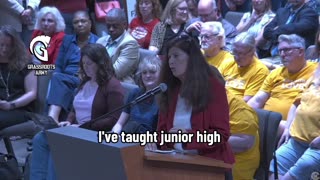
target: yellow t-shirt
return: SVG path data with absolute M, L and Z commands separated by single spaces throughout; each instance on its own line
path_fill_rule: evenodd
M 238 97 L 242 98 L 245 96 L 253 96 L 257 93 L 261 86 L 265 78 L 268 76 L 269 72 L 268 68 L 258 59 L 255 56 L 251 64 L 247 67 L 239 67 L 235 61 L 230 62 L 222 64 L 221 68 L 220 66 L 222 76 L 223 76 L 226 82 L 226 87 L 230 92 L 234 94 Z
M 278 68 L 274 70 L 268 75 L 263 84 L 260 90 L 266 92 L 270 94 L 270 96 L 266 103 L 265 102 L 264 109 L 266 110 L 278 112 L 282 114 L 282 119 L 287 120 L 287 114 L 296 97 L 302 92 L 305 86 L 305 83 L 312 75 L 317 66 L 317 63 L 307 62 L 306 66 L 302 70 L 295 74 L 290 74 L 285 67 Z
M 290 135 L 294 138 L 301 141 L 308 143 L 311 143 L 312 140 L 320 135 L 320 84 L 319 79 L 320 78 L 316 79 L 312 77 L 310 82 L 311 83 L 307 85 L 307 88 L 301 95 L 300 105 L 298 107 L 296 111 L 296 115 L 294 120 L 290 128 Z
M 228 102 L 229 106 L 230 122 L 230 130 L 231 134 L 243 134 L 255 136 L 255 143 L 252 148 L 245 152 L 235 154 L 235 159 L 236 161 L 233 167 L 233 178 L 236 180 L 253 179 L 254 174 L 259 165 L 260 159 L 259 145 L 258 118 L 255 111 L 245 103 L 242 99 L 238 98 L 227 90 Z
M 220 66 L 223 64 L 234 60 L 234 58 L 232 54 L 227 51 L 223 50 L 221 50 L 216 56 L 210 57 L 206 57 L 207 62 L 211 65 L 214 66 L 221 72 L 220 70 Z

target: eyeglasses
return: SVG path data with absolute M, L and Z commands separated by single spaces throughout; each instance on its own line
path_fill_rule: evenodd
M 179 12 L 188 12 L 188 7 L 178 7 L 175 9 Z
M 297 49 L 302 49 L 299 47 L 292 47 L 290 48 L 284 48 L 278 49 L 279 53 L 279 54 L 284 53 L 284 54 L 288 54 L 292 52 L 292 50 Z
M 200 40 L 210 40 L 214 37 L 216 37 L 220 34 L 217 33 L 216 34 L 212 34 L 210 35 L 206 34 L 200 35 Z

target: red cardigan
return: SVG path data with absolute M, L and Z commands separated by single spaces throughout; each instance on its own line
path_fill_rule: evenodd
M 232 164 L 235 162 L 233 154 L 230 146 L 228 143 L 228 139 L 230 135 L 229 116 L 229 110 L 227 98 L 225 89 L 222 83 L 215 78 L 210 78 L 210 82 L 212 87 L 213 100 L 209 102 L 209 103 L 205 109 L 199 112 L 192 112 L 191 119 L 191 125 L 192 129 L 188 132 L 194 134 L 192 141 L 192 143 L 187 143 L 183 144 L 183 148 L 187 150 L 197 149 L 200 155 L 224 161 L 226 163 Z M 160 111 L 160 112 L 157 130 L 158 134 L 162 130 L 167 133 L 173 126 L 173 122 L 176 106 L 179 91 L 179 87 L 175 90 L 168 91 L 174 94 L 172 101 L 170 102 L 168 112 L 166 113 Z M 210 147 L 207 143 L 196 143 L 196 131 L 198 130 L 202 132 L 206 129 L 207 134 L 212 133 L 216 130 L 221 136 L 221 143 L 216 143 Z M 161 147 L 160 149 L 173 148 L 173 143 L 168 143 Z
M 50 39 L 49 45 L 47 49 L 48 53 L 48 61 L 46 62 L 42 62 L 42 64 L 55 64 L 55 62 L 58 56 L 60 46 L 61 46 L 65 33 L 63 32 L 57 32 L 51 36 L 51 41 Z M 44 35 L 42 31 L 38 30 L 34 30 L 32 34 L 32 39 L 36 37 L 37 36 Z

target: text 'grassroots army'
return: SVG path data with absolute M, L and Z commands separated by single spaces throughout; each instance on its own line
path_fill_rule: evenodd
M 194 141 L 194 134 L 192 133 L 184 133 L 180 130 L 178 130 L 177 133 L 165 133 L 164 131 L 160 131 L 160 135 L 156 132 L 150 133 L 152 132 L 147 131 L 146 133 L 142 134 L 138 134 L 128 133 L 122 132 L 120 135 L 115 133 L 108 133 L 104 131 L 99 131 L 97 135 L 98 137 L 98 142 L 101 143 L 104 141 L 107 143 L 115 143 L 119 142 L 119 140 L 123 143 L 138 143 L 142 146 L 146 145 L 148 143 L 159 143 L 160 147 L 166 143 L 190 143 Z M 220 143 L 221 141 L 221 135 L 216 131 L 210 132 L 210 133 L 205 130 L 206 131 L 200 132 L 201 131 L 196 131 L 196 135 L 195 139 L 197 143 L 206 143 L 210 146 L 214 145 L 216 143 Z

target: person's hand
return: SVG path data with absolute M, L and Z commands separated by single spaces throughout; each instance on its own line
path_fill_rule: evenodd
M 11 110 L 11 106 L 9 102 L 5 100 L 0 100 L 0 109 L 2 110 L 6 110 L 7 111 Z
M 195 30 L 199 32 L 200 32 L 202 24 L 202 22 L 198 21 L 195 22 L 189 25 L 186 29 L 187 32 L 189 33 Z
M 287 143 L 290 137 L 289 130 L 290 129 L 286 128 L 283 133 L 278 143 L 278 149 L 283 143 Z
M 69 126 L 78 127 L 81 125 L 77 124 L 72 124 Z
M 319 136 L 314 139 L 313 140 L 310 144 L 309 146 L 311 147 L 309 148 L 320 149 L 320 136 Z
M 189 132 L 185 129 L 177 128 L 171 128 L 169 131 L 169 133 L 178 133 L 179 129 L 182 133 L 186 133 Z
M 63 122 L 59 122 L 58 124 L 60 127 L 69 126 L 72 124 L 68 121 L 61 121 Z
M 156 143 L 147 143 L 145 146 L 145 150 L 148 151 L 153 151 L 157 150 L 157 146 Z
M 21 16 L 20 14 L 23 24 L 28 24 L 26 25 L 32 24 L 32 16 L 33 12 L 32 8 L 28 8 L 24 10 L 21 14 Z
M 122 129 L 122 126 L 119 124 L 117 123 L 113 126 L 112 131 L 115 133 L 120 134 Z

